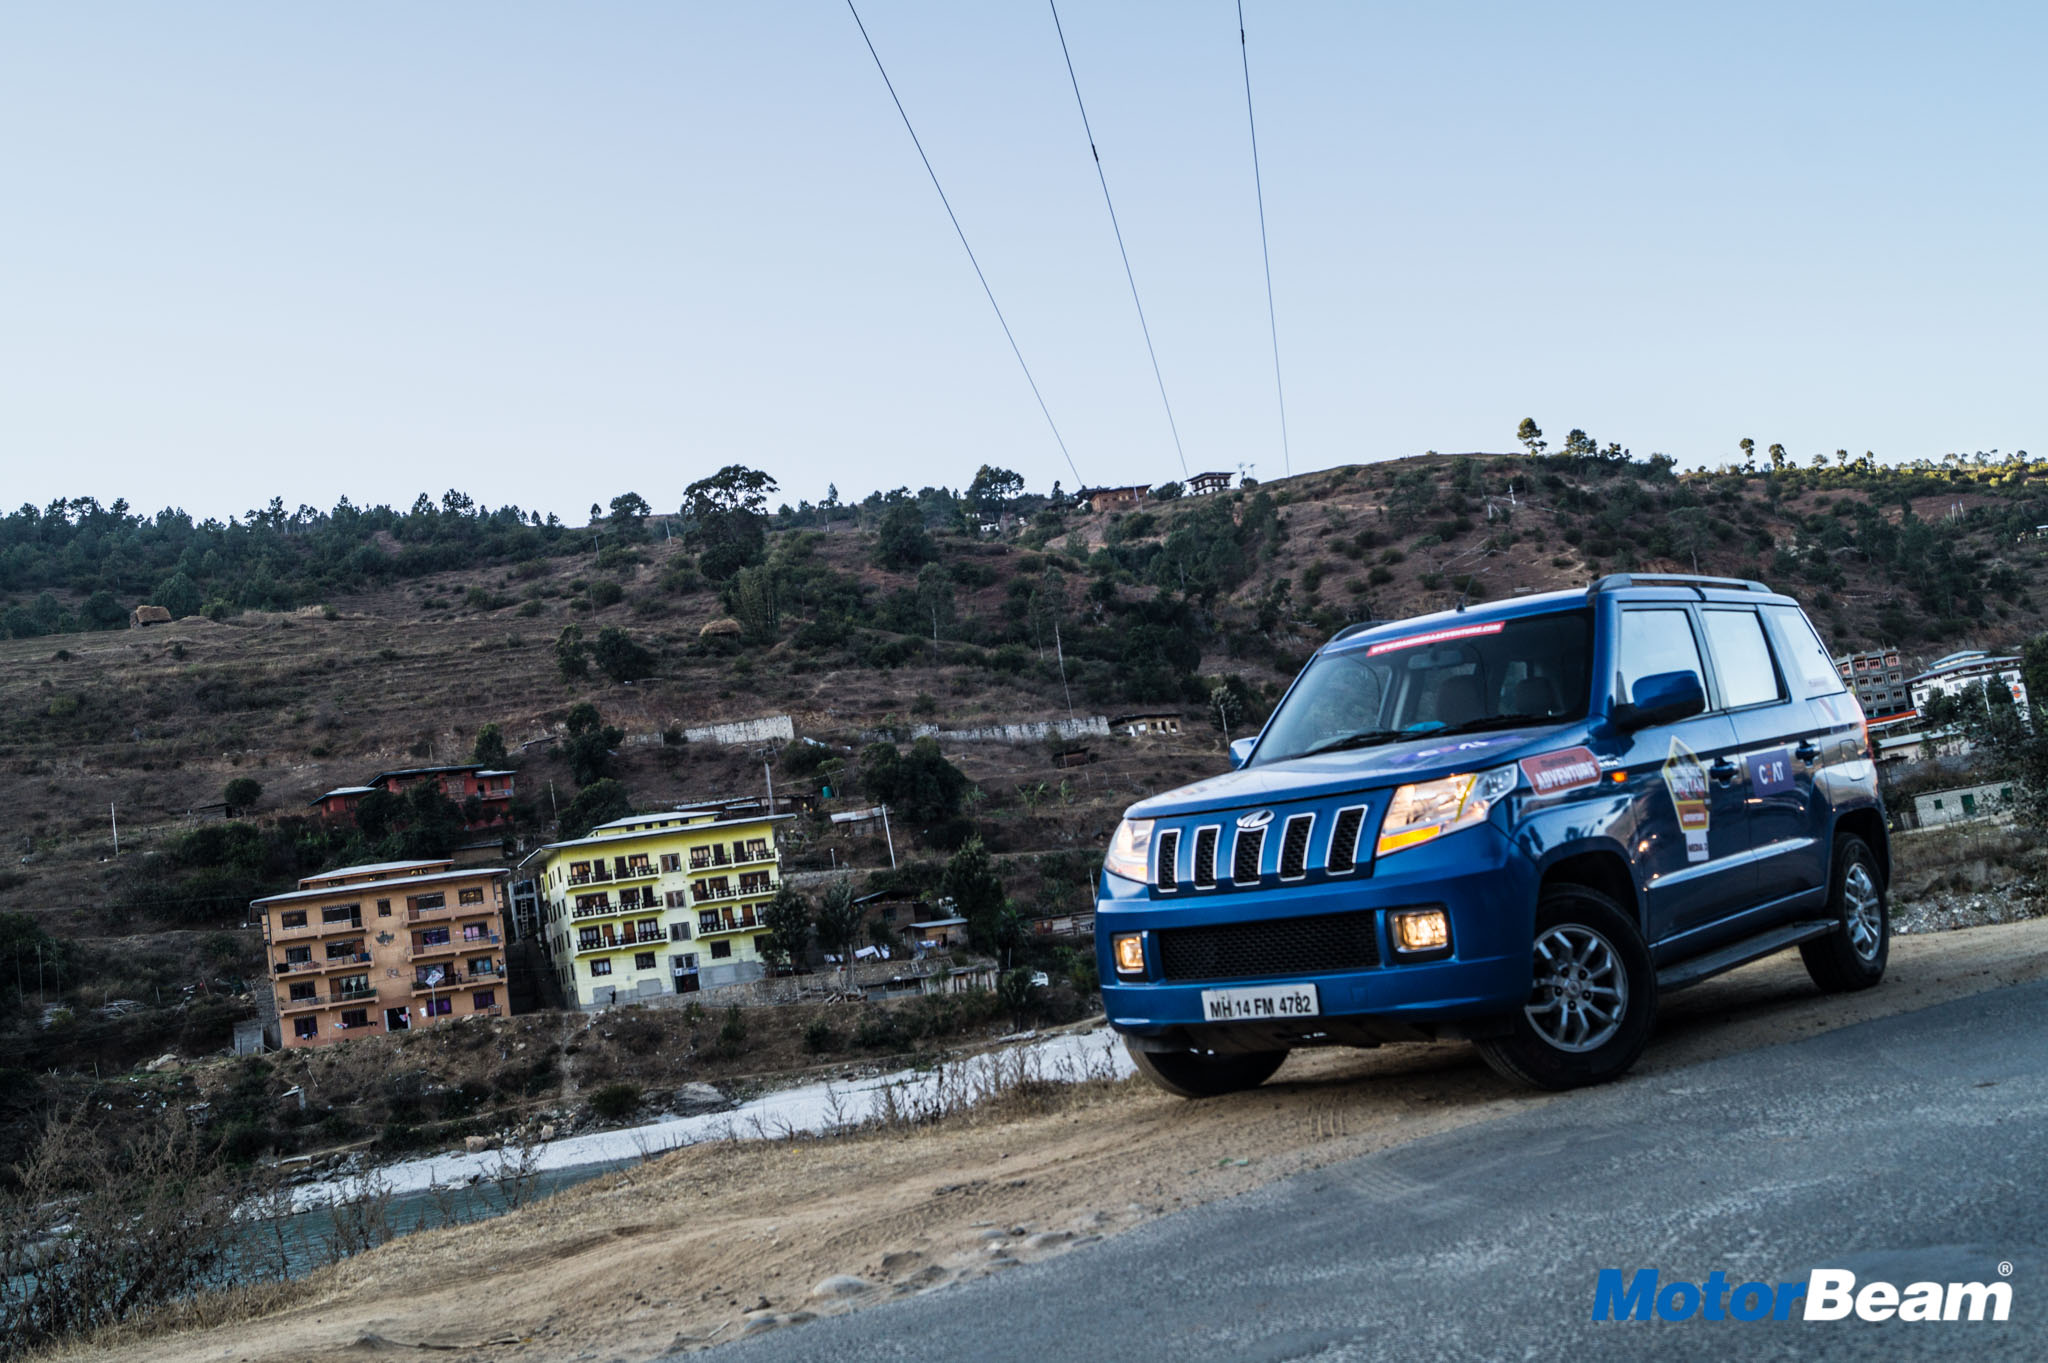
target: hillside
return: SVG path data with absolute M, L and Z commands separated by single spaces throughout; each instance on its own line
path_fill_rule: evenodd
M 1694 473 L 1582 451 L 1568 456 L 1429 456 L 1308 474 L 1217 497 L 1155 501 L 1122 515 L 1014 498 L 999 534 L 970 529 L 954 493 L 894 494 L 831 513 L 807 506 L 762 517 L 738 549 L 625 509 L 588 535 L 505 520 L 493 532 L 441 529 L 430 553 L 371 523 L 350 541 L 336 518 L 308 522 L 309 558 L 284 528 L 263 570 L 271 595 L 304 602 L 285 612 L 244 607 L 230 567 L 202 584 L 212 608 L 156 627 L 34 635 L 0 641 L 0 790 L 12 810 L 0 905 L 70 946 L 43 948 L 20 923 L 0 945 L 0 1022 L 37 1047 L 37 999 L 68 1001 L 77 1016 L 113 998 L 172 1002 L 189 986 L 231 987 L 254 963 L 240 901 L 337 853 L 294 822 L 314 795 L 390 766 L 466 760 L 483 725 L 499 725 L 519 772 L 519 838 L 540 840 L 578 789 L 558 744 L 520 745 L 558 735 L 572 705 L 586 701 L 626 734 L 612 770 L 639 806 L 760 790 L 769 758 L 779 787 L 858 789 L 858 752 L 878 733 L 1166 708 L 1187 716 L 1178 738 L 1092 740 L 1093 764 L 1061 771 L 1043 744 L 944 743 L 977 792 L 962 818 L 896 827 L 900 858 L 932 858 L 974 833 L 999 854 L 1015 901 L 1040 911 L 1082 906 L 1101 844 L 1130 800 L 1218 768 L 1222 746 L 1209 703 L 1220 685 L 1238 731 L 1258 721 L 1305 657 L 1342 624 L 1583 583 L 1599 573 L 1633 568 L 1760 577 L 1801 596 L 1836 649 L 1890 643 L 1923 660 L 1958 646 L 2011 647 L 2042 631 L 2048 466 L 2019 460 Z M 233 776 L 261 782 L 255 818 L 271 829 L 260 863 L 200 890 L 173 853 Z M 663 740 L 679 727 L 781 714 L 829 751 L 773 751 Z M 822 821 L 793 824 L 792 868 L 886 867 L 884 844 L 831 831 Z M 565 681 L 556 644 L 572 626 L 587 646 L 609 636 L 646 650 L 615 684 L 598 667 Z M 80 554 L 85 516 L 35 556 L 8 551 L 9 582 L 34 587 Z M 48 619 L 85 619 L 87 583 L 38 589 Z M 65 972 L 37 989 L 30 949 Z M 727 618 L 740 632 L 703 637 L 702 626 Z M 120 817 L 121 857 L 113 858 L 109 805 Z M 34 613 L 17 593 L 0 610 Z

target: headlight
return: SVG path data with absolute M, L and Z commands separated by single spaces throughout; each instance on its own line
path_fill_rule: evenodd
M 1149 881 L 1149 862 L 1153 821 L 1125 819 L 1119 826 L 1113 838 L 1105 860 L 1105 869 L 1112 874 L 1141 883 Z
M 1514 789 L 1518 778 L 1518 768 L 1507 766 L 1484 772 L 1461 774 L 1398 788 L 1389 804 L 1377 839 L 1376 856 L 1382 857 L 1485 820 L 1492 806 Z

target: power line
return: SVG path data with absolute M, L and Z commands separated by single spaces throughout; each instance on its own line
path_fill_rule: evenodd
M 1132 268 L 1114 209 L 1100 157 L 1092 133 L 1059 17 L 1055 0 L 1048 0 L 1087 138 L 1139 320 L 1184 477 L 1189 471 L 1149 329 L 1142 307 Z
M 1269 306 L 1269 326 L 1271 333 L 1285 472 L 1291 476 L 1291 451 L 1289 447 L 1277 330 L 1277 322 L 1270 268 L 1270 258 L 1259 161 L 1245 31 L 1241 0 L 1237 0 L 1241 56 L 1247 102 L 1247 113 L 1250 132 L 1266 288 Z
M 847 0 L 848 6 L 906 128 L 965 251 L 1049 427 L 1078 484 L 1084 482 L 1057 427 L 985 276 L 901 102 L 852 0 Z

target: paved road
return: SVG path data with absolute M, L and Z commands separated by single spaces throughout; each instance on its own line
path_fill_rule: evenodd
M 2048 1357 L 2048 983 L 2020 986 L 1570 1096 L 1533 1110 L 1286 1180 L 1244 1197 L 1187 1211 L 1047 1261 L 927 1294 L 746 1339 L 713 1352 L 720 1360 L 1160 1360 L 1578 1359 Z M 1999 1323 L 1590 1321 L 1597 1270 L 1650 1268 L 1697 1283 L 1719 1269 L 1732 1281 L 1803 1282 L 1814 1266 L 1847 1266 L 1861 1279 L 1994 1281 L 1999 1260 L 2013 1263 L 2011 1321 Z

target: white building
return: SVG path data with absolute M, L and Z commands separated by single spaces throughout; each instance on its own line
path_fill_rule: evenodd
M 1936 694 L 1955 695 L 1968 688 L 1993 683 L 2007 687 L 2016 706 L 2026 707 L 2028 700 L 2019 657 L 1993 655 L 1980 649 L 1951 654 L 1937 661 L 1910 681 L 1912 708 L 1924 711 L 1929 699 Z

